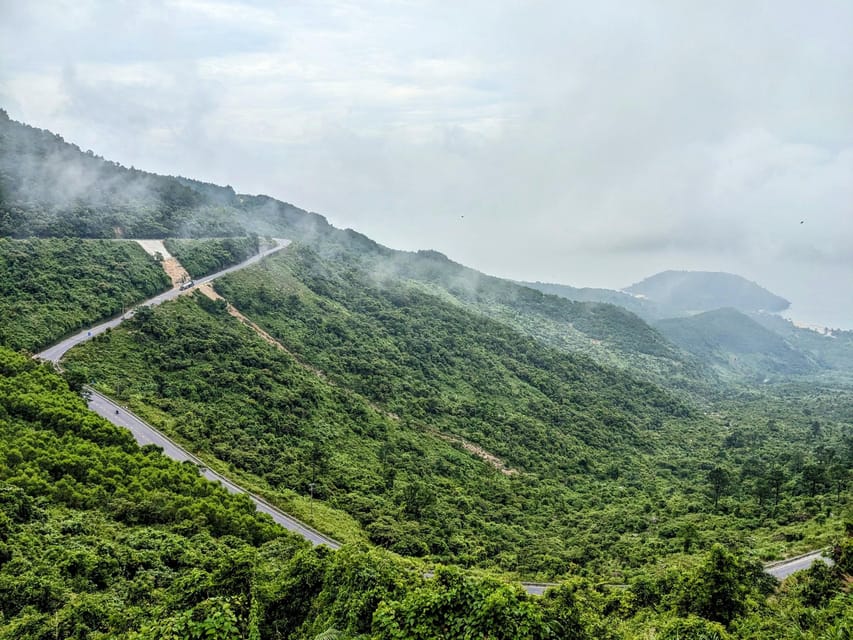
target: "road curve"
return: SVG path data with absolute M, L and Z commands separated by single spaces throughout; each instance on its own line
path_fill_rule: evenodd
M 44 350 L 36 355 L 40 359 L 58 363 L 67 351 L 78 344 L 82 343 L 104 332 L 108 329 L 116 327 L 123 321 L 132 317 L 136 308 L 143 306 L 156 306 L 166 301 L 174 299 L 185 293 L 190 293 L 194 287 L 181 292 L 178 287 L 174 287 L 143 302 L 122 315 L 82 331 Z M 276 239 L 276 245 L 257 254 L 238 264 L 195 280 L 195 286 L 204 284 L 229 273 L 242 269 L 258 262 L 265 257 L 282 249 L 290 244 L 290 240 Z
M 255 504 L 258 510 L 271 516 L 275 522 L 311 541 L 315 545 L 324 544 L 334 549 L 341 547 L 338 542 L 320 533 L 203 465 L 203 462 L 172 441 L 163 434 L 105 396 L 91 389 L 87 389 L 90 395 L 89 408 L 116 425 L 129 430 L 140 445 L 158 445 L 166 456 L 179 462 L 190 461 L 203 468 L 202 474 L 209 480 L 218 482 L 231 493 L 246 493 Z M 66 339 L 35 355 L 40 359 L 58 363 L 68 350 L 116 326 L 133 315 L 135 308 L 143 306 L 155 306 L 189 292 L 192 288 L 183 291 L 175 287 L 145 301 L 123 315 L 92 327 Z M 265 257 L 282 249 L 290 244 L 290 240 L 276 239 L 276 245 L 261 252 L 238 264 L 195 280 L 195 286 L 207 283 L 217 278 L 256 263 Z

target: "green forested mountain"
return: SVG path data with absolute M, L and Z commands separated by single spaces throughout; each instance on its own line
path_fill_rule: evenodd
M 820 366 L 824 370 L 832 371 L 833 376 L 844 376 L 849 380 L 853 372 L 853 331 L 835 330 L 827 330 L 821 333 L 815 330 L 796 326 L 790 321 L 774 314 L 760 313 L 754 313 L 749 316 L 763 326 L 781 336 L 790 347 L 806 355 Z
M 220 270 L 243 261 L 259 251 L 259 240 L 256 234 L 245 238 L 238 237 L 232 238 L 192 240 L 168 238 L 163 242 L 166 248 L 180 263 L 192 277 L 197 278 Z
M 162 176 L 119 165 L 64 141 L 59 135 L 10 120 L 5 111 L 0 110 L 0 236 L 23 237 L 147 238 L 244 236 L 250 232 L 302 239 L 325 231 L 330 227 L 323 217 L 267 197 L 236 194 L 231 187 L 221 187 L 184 178 Z
M 610 476 L 613 455 L 602 461 L 601 452 L 641 449 L 645 430 L 686 409 L 658 389 L 601 369 L 584 359 L 568 359 L 500 326 L 413 290 L 372 291 L 356 280 L 344 280 L 329 290 L 348 299 L 320 296 L 304 285 L 283 290 L 278 280 L 310 265 L 317 257 L 303 249 L 282 264 L 271 260 L 267 270 L 258 269 L 223 285 L 221 289 L 242 310 L 278 338 L 295 357 L 264 342 L 224 312 L 223 306 L 200 298 L 163 306 L 69 355 L 65 366 L 116 396 L 138 403 L 138 409 L 198 448 L 262 479 L 272 489 L 320 498 L 355 517 L 369 540 L 403 553 L 547 576 L 563 573 L 572 565 L 597 563 L 603 548 L 619 542 L 622 514 L 591 496 L 592 483 L 616 484 Z M 474 443 L 503 461 L 508 475 L 464 449 L 463 442 Z M 616 529 L 592 542 L 588 528 L 611 519 Z M 321 286 L 324 274 L 301 274 L 311 286 Z M 548 526 L 553 532 L 534 546 L 521 542 L 545 533 Z M 563 510 L 569 497 L 576 503 L 570 511 Z M 542 505 L 543 493 L 553 496 Z
M 354 232 L 334 230 L 322 217 L 268 197 L 237 194 L 232 189 L 182 178 L 165 177 L 123 167 L 63 141 L 58 135 L 14 122 L 0 111 L 0 234 L 13 237 L 44 236 L 167 238 L 193 275 L 237 259 L 240 253 L 225 257 L 230 249 L 181 245 L 174 238 L 216 236 L 244 236 L 248 233 L 300 239 L 328 247 L 346 246 L 373 262 L 377 274 L 402 271 L 405 276 L 446 293 L 468 307 L 511 325 L 560 349 L 582 352 L 609 366 L 626 366 L 658 380 L 694 383 L 699 371 L 636 316 L 612 305 L 571 303 L 540 295 L 515 283 L 486 276 L 450 261 L 435 252 L 406 253 L 387 249 Z
M 454 624 L 459 630 L 453 637 L 556 638 L 603 628 L 601 607 L 595 600 L 583 605 L 574 594 L 595 594 L 590 584 L 579 582 L 544 599 L 532 600 L 517 586 L 441 568 L 432 580 L 406 560 L 362 549 L 345 549 L 334 554 L 310 546 L 255 512 L 253 504 L 201 478 L 195 465 L 170 462 L 154 447 L 138 448 L 129 434 L 87 411 L 82 401 L 47 367 L 0 347 L 0 639 L 41 640 L 60 638 L 132 638 L 136 640 L 268 638 L 315 638 L 321 633 L 382 639 L 443 636 L 441 624 Z
M 655 324 L 663 335 L 680 347 L 711 363 L 721 371 L 748 377 L 760 382 L 780 376 L 799 375 L 816 372 L 819 366 L 803 353 L 794 349 L 778 334 L 768 329 L 744 314 L 732 308 L 724 308 L 687 317 L 662 320 Z
M 516 283 L 484 274 L 454 262 L 437 251 L 400 252 L 385 248 L 354 232 L 348 231 L 328 236 L 314 246 L 327 259 L 356 265 L 370 282 L 380 287 L 387 282 L 406 282 L 453 303 L 496 320 L 561 351 L 584 354 L 603 365 L 629 370 L 634 375 L 675 387 L 696 387 L 709 373 L 698 361 L 668 342 L 653 328 L 630 311 L 612 304 L 589 302 L 573 302 L 554 295 L 548 295 Z
M 539 283 L 526 283 L 529 287 L 572 300 L 608 302 L 629 309 L 647 321 L 673 345 L 692 355 L 692 375 L 676 377 L 680 385 L 694 390 L 702 387 L 692 382 L 698 377 L 712 387 L 720 382 L 719 376 L 728 381 L 752 382 L 775 381 L 790 377 L 816 376 L 849 382 L 853 363 L 853 333 L 839 330 L 820 332 L 800 327 L 774 313 L 749 309 L 782 309 L 787 303 L 754 284 L 730 274 L 711 274 L 684 272 L 666 272 L 641 283 L 647 293 L 634 295 L 605 289 L 580 289 L 563 285 Z M 672 379 L 664 380 L 671 371 L 657 379 L 672 387 Z M 723 308 L 713 308 L 714 304 L 724 304 Z
M 545 579 L 577 572 L 624 575 L 656 557 L 697 549 L 718 540 L 741 545 L 748 535 L 760 540 L 760 553 L 772 556 L 787 545 L 773 535 L 797 513 L 813 524 L 823 505 L 845 503 L 828 460 L 814 463 L 827 480 L 813 486 L 803 478 L 803 465 L 819 445 L 847 459 L 842 418 L 829 418 L 815 440 L 810 419 L 793 409 L 755 408 L 732 435 L 732 417 L 701 415 L 657 386 L 544 346 L 518 332 L 404 282 L 387 280 L 383 286 L 342 253 L 332 260 L 307 247 L 295 246 L 261 265 L 218 280 L 216 290 L 281 343 L 274 348 L 225 312 L 225 305 L 199 296 L 159 308 L 69 354 L 66 367 L 122 400 L 204 454 L 223 460 L 285 507 L 311 519 L 308 495 L 348 514 L 358 529 L 343 533 L 402 553 L 470 566 L 492 567 Z M 339 536 L 333 517 L 322 511 L 314 523 Z M 815 535 L 796 523 L 800 538 Z M 736 417 L 742 410 L 736 402 L 730 409 Z
M 843 368 L 844 358 L 792 330 L 782 341 L 732 311 L 697 318 L 701 332 L 682 331 L 691 355 L 634 314 L 611 304 L 573 302 L 472 271 L 433 251 L 409 253 L 390 250 L 353 231 L 334 230 L 323 218 L 267 197 L 239 195 L 229 188 L 128 169 L 83 152 L 53 134 L 13 122 L 0 115 L 0 235 L 46 239 L 0 241 L 6 263 L 0 348 L 0 638 L 471 638 L 842 637 L 853 623 L 844 576 L 853 570 L 850 538 L 853 396 L 846 386 L 805 375 L 779 385 L 722 384 L 708 364 L 726 354 L 775 354 L 753 366 L 794 366 L 798 357 Z M 196 276 L 240 260 L 258 247 L 255 233 L 298 240 L 281 254 L 215 282 L 219 301 L 198 293 L 136 313 L 134 319 L 71 351 L 63 364 L 76 393 L 50 369 L 2 347 L 34 348 L 163 288 L 168 281 L 155 262 L 132 243 L 80 238 L 167 237 L 169 247 Z M 78 381 L 86 379 L 266 498 L 352 545 L 338 552 L 310 548 L 254 512 L 251 503 L 201 479 L 195 466 L 172 463 L 84 409 Z M 835 570 L 821 566 L 778 586 L 760 570 L 760 561 L 834 544 Z M 564 582 L 544 598 L 534 599 L 483 571 Z M 720 329 L 731 326 L 747 333 L 735 338 Z
M 682 310 L 688 313 L 694 313 L 730 307 L 743 311 L 762 311 L 776 312 L 784 310 L 791 305 L 788 301 L 768 291 L 755 283 L 733 274 L 714 272 L 686 271 L 666 271 L 649 277 L 624 289 L 628 293 L 645 297 L 655 303 Z

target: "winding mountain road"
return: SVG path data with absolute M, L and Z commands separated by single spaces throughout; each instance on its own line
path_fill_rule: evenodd
M 155 445 L 162 448 L 164 455 L 179 462 L 189 461 L 197 465 L 205 478 L 220 483 L 228 491 L 235 494 L 244 493 L 252 500 L 258 510 L 271 516 L 275 522 L 310 541 L 315 545 L 325 545 L 333 549 L 340 549 L 340 543 L 291 516 L 219 474 L 207 468 L 202 461 L 171 440 L 155 428 L 105 396 L 89 388 L 89 408 L 116 425 L 129 430 L 140 445 Z M 210 282 L 224 275 L 245 268 L 290 245 L 290 240 L 276 239 L 276 245 L 261 252 L 238 264 L 196 280 L 193 287 L 183 291 L 175 287 L 145 301 L 122 315 L 92 327 L 66 339 L 36 354 L 38 358 L 58 364 L 67 351 L 132 317 L 136 308 L 143 306 L 155 306 L 191 291 L 197 286 Z M 814 561 L 832 562 L 817 551 L 806 555 L 775 563 L 766 566 L 767 572 L 780 580 L 797 571 L 809 568 Z M 542 595 L 548 588 L 557 585 L 546 583 L 521 583 L 525 590 L 532 595 Z
M 116 327 L 123 321 L 132 317 L 136 308 L 144 306 L 155 306 L 184 294 L 192 292 L 195 287 L 212 281 L 229 273 L 251 266 L 266 257 L 288 246 L 291 241 L 284 239 L 275 239 L 276 245 L 257 254 L 242 262 L 194 281 L 194 286 L 182 291 L 179 287 L 175 287 L 146 300 L 122 315 L 92 327 L 66 339 L 35 355 L 39 358 L 58 363 L 67 351 L 78 344 L 82 343 L 104 332 L 108 329 Z
M 159 431 L 113 401 L 92 389 L 88 389 L 90 397 L 88 404 L 89 408 L 116 425 L 129 430 L 140 446 L 155 445 L 162 448 L 164 455 L 179 462 L 189 461 L 198 465 L 204 478 L 221 483 L 225 489 L 232 493 L 246 493 L 255 504 L 258 510 L 271 516 L 273 520 L 282 526 L 300 535 L 316 545 L 324 544 L 338 550 L 340 544 L 289 515 L 219 474 L 205 467 L 202 461 L 175 443 Z M 190 293 L 194 288 L 230 273 L 252 265 L 289 245 L 290 240 L 276 239 L 276 245 L 261 252 L 240 263 L 196 280 L 194 286 L 185 290 L 175 287 L 146 300 L 122 315 L 92 327 L 66 339 L 35 355 L 39 358 L 58 364 L 68 350 L 118 325 L 123 321 L 132 317 L 136 308 L 143 306 L 155 306 L 186 293 Z

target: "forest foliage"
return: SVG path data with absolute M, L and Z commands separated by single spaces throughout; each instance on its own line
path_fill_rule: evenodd
M 833 568 L 820 563 L 786 582 L 780 590 L 755 561 L 716 545 L 696 561 L 669 565 L 634 577 L 628 585 L 616 587 L 573 576 L 541 597 L 528 596 L 517 584 L 443 565 L 428 575 L 416 564 L 380 550 L 348 546 L 337 552 L 312 547 L 255 512 L 251 502 L 203 479 L 194 465 L 167 460 L 156 447 L 137 447 L 130 435 L 87 410 L 83 402 L 50 367 L 0 347 L 0 638 L 43 640 L 59 638 L 131 638 L 135 640 L 200 639 L 204 640 L 354 638 L 383 640 L 416 638 L 428 640 L 486 637 L 509 640 L 575 638 L 791 638 L 845 637 L 853 623 L 853 596 L 845 591 L 845 574 L 853 573 L 853 540 L 839 539 Z
M 331 227 L 323 217 L 268 197 L 237 194 L 229 185 L 224 187 L 180 177 L 162 176 L 112 162 L 67 142 L 59 135 L 11 120 L 5 111 L 0 110 L 0 235 L 18 238 L 35 237 L 129 238 L 204 237 L 244 236 L 250 232 L 278 237 L 305 239 L 325 232 Z
M 119 313 L 124 309 L 167 288 L 171 283 L 160 265 L 135 242 L 127 241 L 84 240 L 70 238 L 15 240 L 0 238 L 0 343 L 15 349 L 35 350 L 49 345 L 71 332 L 80 330 L 97 321 Z
M 323 258 L 331 262 L 357 266 L 375 287 L 387 281 L 401 281 L 418 286 L 426 292 L 496 320 L 563 352 L 581 353 L 606 366 L 626 370 L 662 385 L 677 388 L 702 386 L 708 373 L 697 360 L 672 345 L 657 331 L 628 309 L 608 303 L 569 300 L 556 295 L 549 295 L 518 283 L 484 274 L 455 262 L 436 251 L 403 252 L 387 249 L 351 230 L 345 230 L 319 238 L 311 244 Z
M 259 239 L 257 234 L 245 237 L 198 239 L 179 239 L 169 238 L 164 241 L 164 246 L 181 264 L 194 279 L 221 270 L 245 260 L 259 252 Z
M 217 290 L 268 333 L 264 339 L 228 314 L 226 304 L 197 295 L 137 312 L 135 319 L 70 353 L 67 378 L 79 394 L 84 379 L 129 405 L 210 462 L 327 531 L 365 542 L 336 552 L 314 549 L 255 512 L 251 502 L 202 479 L 194 465 L 174 463 L 93 414 L 50 367 L 0 347 L 0 638 L 587 638 L 833 638 L 849 636 L 853 624 L 850 486 L 853 463 L 853 401 L 848 387 L 813 378 L 768 386 L 725 385 L 635 315 L 613 305 L 575 303 L 475 272 L 435 252 L 398 253 L 286 203 L 180 177 L 159 176 L 109 162 L 52 134 L 12 121 L 0 110 L 0 235 L 44 240 L 3 240 L 2 345 L 35 349 L 169 286 L 161 268 L 134 244 L 63 238 L 188 237 L 271 235 L 303 241 L 277 257 L 217 283 Z M 247 241 L 223 239 L 171 244 L 197 274 L 240 259 Z M 778 586 L 761 571 L 762 559 L 829 546 L 835 565 L 819 564 Z M 808 350 L 809 358 L 844 371 L 850 355 L 772 318 L 757 321 Z M 530 598 L 519 586 L 481 571 L 561 581 L 542 598 Z M 847 345 L 850 336 L 839 331 L 830 340 Z
M 837 514 L 848 499 L 853 442 L 843 407 L 851 408 L 848 396 L 834 415 L 827 411 L 823 394 L 786 405 L 754 398 L 748 413 L 739 399 L 730 400 L 730 413 L 708 416 L 686 406 L 661 388 L 600 366 L 581 356 L 567 356 L 497 323 L 400 282 L 378 288 L 368 273 L 327 262 L 308 247 L 297 247 L 217 282 L 217 290 L 283 344 L 285 351 L 265 342 L 226 313 L 223 304 L 199 296 L 164 306 L 68 354 L 67 368 L 113 395 L 131 403 L 153 421 L 203 453 L 217 457 L 287 501 L 290 492 L 317 499 L 354 517 L 370 541 L 400 553 L 468 566 L 494 567 L 532 577 L 550 578 L 582 572 L 620 577 L 660 558 L 702 551 L 717 541 L 736 546 L 759 541 L 757 552 L 767 559 L 806 544 L 822 544 L 838 524 Z M 472 445 L 502 461 L 500 468 L 478 456 Z M 822 416 L 817 430 L 812 410 Z

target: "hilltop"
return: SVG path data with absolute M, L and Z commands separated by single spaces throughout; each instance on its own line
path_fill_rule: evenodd
M 11 120 L 5 111 L 0 110 L 0 236 L 17 237 L 139 238 L 245 236 L 250 233 L 265 235 L 285 235 L 295 240 L 327 232 L 331 227 L 323 217 L 269 197 L 238 194 L 229 186 L 224 187 L 180 177 L 164 176 L 122 166 L 67 142 L 60 135 Z
M 711 363 L 720 370 L 733 372 L 760 382 L 782 375 L 799 375 L 817 372 L 819 367 L 811 358 L 790 346 L 780 335 L 766 328 L 746 315 L 733 308 L 724 308 L 687 317 L 663 320 L 655 323 L 660 332 L 675 344 L 702 359 Z
M 626 288 L 626 292 L 665 306 L 679 309 L 686 313 L 696 313 L 729 307 L 742 311 L 763 311 L 778 312 L 787 309 L 790 305 L 789 301 L 768 291 L 759 285 L 735 274 L 719 272 L 689 271 L 665 271 L 649 277 Z

